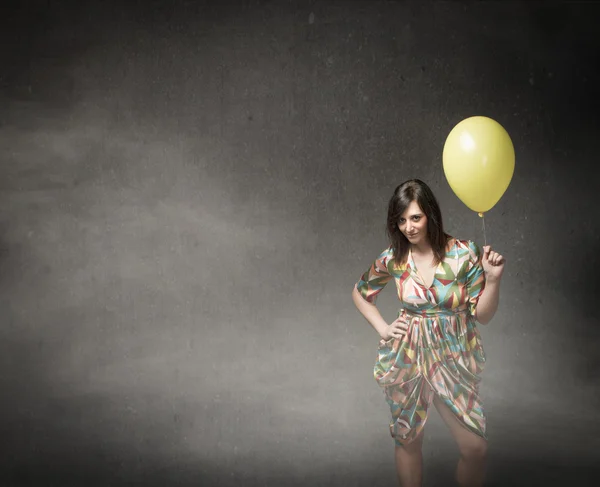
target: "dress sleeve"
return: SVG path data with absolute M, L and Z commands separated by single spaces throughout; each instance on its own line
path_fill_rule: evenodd
M 382 252 L 369 268 L 362 276 L 356 285 L 358 291 L 365 300 L 373 304 L 376 302 L 377 295 L 382 291 L 385 286 L 393 277 L 388 270 L 388 264 L 391 260 L 393 256 L 390 247 Z
M 478 301 L 485 288 L 485 275 L 481 261 L 482 255 L 480 248 L 473 242 L 469 240 L 468 245 L 470 257 L 469 258 L 469 267 L 467 273 L 467 290 L 469 306 L 469 312 L 474 317 Z

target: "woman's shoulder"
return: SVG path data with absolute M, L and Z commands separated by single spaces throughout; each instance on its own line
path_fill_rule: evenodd
M 396 273 L 405 269 L 407 264 L 406 262 L 406 258 L 404 262 L 399 262 L 395 257 L 395 253 L 393 247 L 390 245 L 380 254 L 379 259 L 387 268 L 390 273 Z
M 394 257 L 393 250 L 391 247 L 387 247 L 382 251 L 380 253 L 377 257 L 375 263 L 378 266 L 387 267 L 389 262 L 393 261 Z
M 483 254 L 481 248 L 474 240 L 460 239 L 456 239 L 456 244 L 460 251 L 464 252 L 466 258 L 467 255 L 472 264 L 475 264 L 480 261 Z
M 458 249 L 468 253 L 473 260 L 477 260 L 481 257 L 482 251 L 479 245 L 473 240 L 456 238 L 452 237 L 454 243 L 451 245 L 458 247 Z

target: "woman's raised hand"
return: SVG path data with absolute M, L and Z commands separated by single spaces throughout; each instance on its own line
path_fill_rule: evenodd
M 505 259 L 503 256 L 496 251 L 492 250 L 491 246 L 488 245 L 483 247 L 484 252 L 482 258 L 482 265 L 486 275 L 486 279 L 493 280 L 500 280 L 504 271 Z

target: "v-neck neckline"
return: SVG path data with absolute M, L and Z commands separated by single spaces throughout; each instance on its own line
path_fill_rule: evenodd
M 434 284 L 436 280 L 439 267 L 441 262 L 437 264 L 434 270 L 433 278 L 431 283 L 428 287 L 427 284 L 420 273 L 417 267 L 413 257 L 412 249 L 409 249 L 409 255 L 411 267 L 415 272 L 415 273 L 421 282 L 421 284 L 429 291 Z
M 430 290 L 436 282 L 439 269 L 443 262 L 443 260 L 438 263 L 435 267 L 433 278 L 431 283 L 428 287 L 427 284 L 421 275 L 414 261 L 412 250 L 413 249 L 409 248 L 409 262 L 412 268 L 426 290 Z M 457 243 L 456 238 L 452 238 L 447 244 L 444 257 Z M 451 241 L 453 245 L 449 245 Z

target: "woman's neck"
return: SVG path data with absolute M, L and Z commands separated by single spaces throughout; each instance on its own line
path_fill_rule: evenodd
M 428 242 L 424 242 L 416 245 L 411 245 L 411 250 L 413 254 L 422 255 L 429 255 L 433 252 L 431 246 Z

